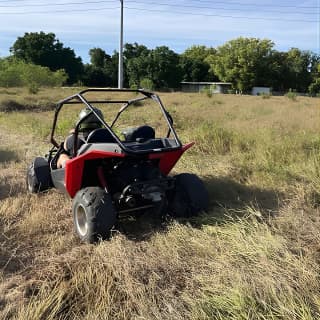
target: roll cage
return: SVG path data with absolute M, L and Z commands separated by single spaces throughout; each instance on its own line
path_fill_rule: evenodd
M 82 122 L 93 113 L 101 123 L 103 127 L 107 129 L 115 141 L 124 152 L 132 154 L 150 153 L 150 150 L 134 150 L 126 146 L 113 131 L 112 128 L 124 111 L 131 105 L 137 102 L 149 99 L 151 99 L 157 103 L 168 125 L 168 129 L 167 138 L 172 132 L 176 146 L 165 147 L 158 151 L 167 151 L 180 149 L 182 145 L 174 129 L 172 117 L 165 108 L 158 95 L 154 93 L 140 89 L 119 89 L 97 88 L 83 90 L 76 94 L 70 96 L 58 102 L 54 116 L 54 119 L 50 137 L 50 141 L 55 147 L 59 148 L 59 142 L 58 144 L 54 137 L 58 116 L 61 110 L 65 105 L 69 105 L 82 103 L 86 107 L 92 111 L 77 123 L 74 129 L 75 139 L 74 150 L 73 150 L 76 155 L 76 143 L 79 132 L 79 128 Z M 114 104 L 123 104 L 110 125 L 103 120 L 97 113 L 92 105 L 93 103 Z M 143 96 L 128 100 L 124 99 L 114 100 L 110 99 L 94 100 L 89 100 L 85 97 L 87 93 L 98 92 L 128 93 L 132 92 L 133 93 L 141 94 Z

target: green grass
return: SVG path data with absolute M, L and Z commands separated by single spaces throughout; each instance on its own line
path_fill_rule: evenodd
M 49 146 L 47 141 L 54 112 L 40 105 L 64 98 L 62 89 L 49 91 L 40 90 L 31 101 L 38 108 L 0 113 L 0 317 L 4 319 L 207 319 L 296 319 L 307 320 L 320 318 L 319 244 L 320 214 L 320 149 L 319 98 L 299 97 L 295 100 L 271 96 L 267 99 L 251 96 L 187 94 L 178 93 L 162 94 L 162 99 L 172 115 L 181 140 L 185 143 L 195 141 L 195 146 L 185 153 L 174 169 L 174 173 L 187 172 L 197 173 L 204 180 L 210 196 L 210 207 L 208 212 L 189 220 L 183 219 L 158 226 L 146 219 L 121 221 L 121 230 L 115 233 L 110 241 L 103 242 L 96 246 L 81 244 L 73 233 L 70 198 L 53 191 L 37 196 L 27 194 L 25 190 L 25 169 L 34 157 L 45 153 Z M 19 101 L 30 101 L 27 92 L 20 89 L 2 89 L 0 93 L 0 101 L 10 98 Z M 152 113 L 142 113 L 138 107 L 133 116 L 125 119 L 125 124 L 141 116 L 146 120 L 157 124 L 157 116 Z M 73 122 L 67 116 L 57 129 L 61 137 Z M 104 110 L 107 119 L 112 111 Z M 69 89 L 65 96 L 72 93 Z

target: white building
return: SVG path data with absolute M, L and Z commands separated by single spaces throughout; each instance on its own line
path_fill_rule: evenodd
M 229 90 L 231 90 L 231 83 L 217 82 L 181 82 L 181 86 L 182 92 L 200 92 L 203 90 L 208 90 L 208 89 L 213 93 L 228 93 Z
M 270 87 L 253 87 L 252 90 L 252 95 L 270 94 L 271 92 L 271 91 Z

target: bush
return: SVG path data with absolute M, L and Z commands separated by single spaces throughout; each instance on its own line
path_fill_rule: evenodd
M 212 97 L 212 93 L 209 86 L 206 86 L 200 90 L 200 93 L 204 94 L 208 97 L 210 98 Z
M 317 79 L 316 81 L 311 84 L 310 85 L 308 89 L 309 94 L 312 96 L 319 96 L 320 92 L 320 79 Z
M 28 90 L 30 94 L 37 94 L 39 91 L 39 86 L 35 83 L 33 82 L 29 85 Z
M 148 78 L 145 78 L 141 80 L 140 83 L 140 88 L 148 89 L 150 90 L 154 90 L 154 84 L 152 80 Z
M 263 92 L 259 95 L 263 98 L 261 99 L 267 99 L 271 98 L 272 94 L 271 96 L 271 93 L 267 93 Z
M 16 87 L 27 86 L 32 94 L 37 92 L 34 92 L 36 87 L 47 87 L 60 86 L 67 80 L 67 76 L 64 70 L 59 70 L 55 72 L 50 71 L 49 68 L 23 62 L 18 60 L 8 59 L 0 60 L 0 86 L 5 87 Z
M 291 89 L 289 89 L 289 92 L 284 95 L 291 100 L 296 101 L 297 97 L 297 93 Z

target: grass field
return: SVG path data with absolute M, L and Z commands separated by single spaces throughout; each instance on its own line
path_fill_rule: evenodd
M 74 89 L 45 90 L 31 96 L 21 89 L 0 89 L 0 319 L 202 319 L 320 319 L 320 214 L 320 98 L 299 97 L 295 100 L 284 97 L 265 98 L 249 96 L 169 93 L 160 95 L 173 117 L 182 142 L 196 141 L 196 145 L 183 156 L 173 173 L 190 172 L 201 175 L 210 194 L 210 207 L 208 212 L 189 220 L 179 220 L 160 225 L 144 220 L 127 220 L 121 222 L 119 231 L 115 231 L 111 240 L 95 245 L 81 244 L 74 234 L 71 213 L 72 200 L 53 190 L 41 195 L 31 195 L 26 192 L 25 183 L 26 168 L 33 158 L 49 151 L 48 136 L 53 115 L 52 107 L 54 102 L 77 91 Z

